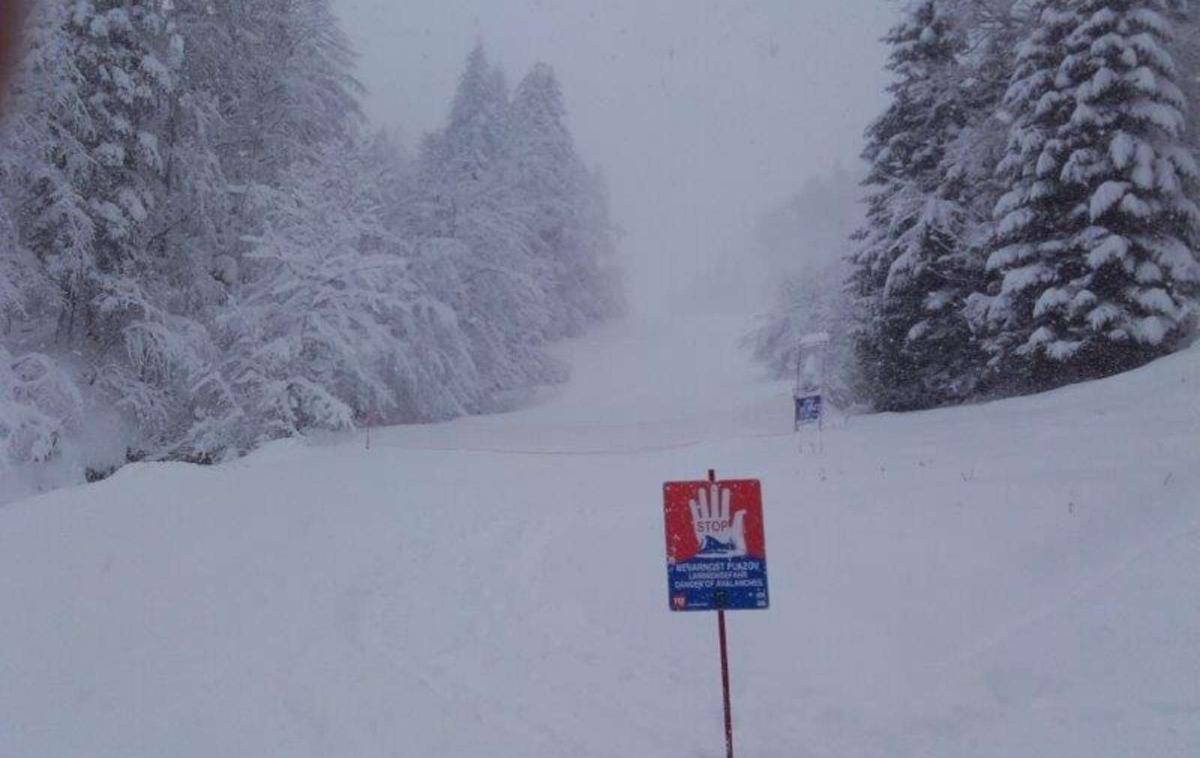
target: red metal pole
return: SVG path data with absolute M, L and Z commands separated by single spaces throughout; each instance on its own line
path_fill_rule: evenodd
M 727 758 L 733 758 L 733 729 L 730 690 L 730 682 L 727 651 L 725 616 L 725 610 L 718 610 L 718 619 L 723 695 L 726 752 Z
M 725 612 L 722 607 L 718 612 L 718 626 L 723 699 L 726 758 L 734 758 L 733 743 L 733 730 L 727 645 Z M 716 483 L 715 470 L 708 469 L 708 480 L 712 483 Z

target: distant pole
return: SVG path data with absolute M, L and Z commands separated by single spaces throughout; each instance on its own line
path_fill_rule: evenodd
M 733 741 L 733 728 L 730 689 L 730 680 L 728 660 L 725 612 L 724 608 L 718 608 L 718 629 L 723 697 L 725 741 L 726 745 L 726 758 L 734 758 Z M 708 469 L 708 482 L 715 484 L 716 480 L 715 469 Z
M 802 368 L 804 347 L 802 342 L 797 342 L 796 359 L 796 375 L 795 390 L 798 395 L 801 391 L 802 377 Z
M 798 340 L 796 352 L 796 378 L 793 398 L 794 432 L 800 432 L 800 422 L 799 415 L 797 411 L 798 402 L 801 395 L 803 351 L 803 342 Z

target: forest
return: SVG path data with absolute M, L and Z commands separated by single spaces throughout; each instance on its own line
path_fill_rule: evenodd
M 171 4 L 86 0 L 38 4 L 27 21 L 22 62 L 6 104 L 0 139 L 0 466 L 63 458 L 99 477 L 128 460 L 220 461 L 266 441 L 312 431 L 441 419 L 500 408 L 531 386 L 564 380 L 568 370 L 546 352 L 547 345 L 620 313 L 623 306 L 604 181 L 577 153 L 565 121 L 564 96 L 551 66 L 537 64 L 510 90 L 503 68 L 478 45 L 468 56 L 444 125 L 411 150 L 363 117 L 353 51 L 328 0 L 180 0 Z
M 866 132 L 863 218 L 848 244 L 828 242 L 810 231 L 816 214 L 803 212 L 813 193 L 792 203 L 801 210 L 781 233 L 778 220 L 788 218 L 786 206 L 763 223 L 773 238 L 762 248 L 806 261 L 837 247 L 845 258 L 822 268 L 807 265 L 786 279 L 772 311 L 748 339 L 756 355 L 781 377 L 794 369 L 796 344 L 805 333 L 828 331 L 833 337 L 830 388 L 841 403 L 901 411 L 1032 392 L 1122 372 L 1177 350 L 1193 338 L 1200 290 L 1200 170 L 1200 30 L 1194 8 L 1168 0 L 923 0 L 910 5 L 883 41 L 889 51 L 889 105 Z

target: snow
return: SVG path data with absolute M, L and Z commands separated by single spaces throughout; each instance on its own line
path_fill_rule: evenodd
M 1134 335 L 1139 342 L 1150 345 L 1160 345 L 1170 332 L 1170 324 L 1164 319 L 1158 316 L 1148 316 L 1134 322 L 1133 327 Z
M 1094 222 L 1106 214 L 1118 204 L 1130 187 L 1126 182 L 1109 180 L 1100 185 L 1092 195 L 1090 201 L 1090 219 Z
M 1054 312 L 1061 310 L 1067 306 L 1071 300 L 1071 295 L 1063 288 L 1052 287 L 1045 290 L 1035 303 L 1033 314 L 1035 319 Z
M 1027 290 L 1036 285 L 1052 281 L 1053 272 L 1049 271 L 1046 266 L 1040 263 L 1036 263 L 1017 268 L 1011 269 L 1004 274 L 1001 287 L 1001 291 L 1005 293 L 1015 293 Z
M 1138 292 L 1136 296 L 1136 302 L 1152 314 L 1156 313 L 1174 317 L 1178 315 L 1179 307 L 1167 291 L 1161 288 L 1150 288 Z M 1169 328 L 1163 330 L 1163 337 L 1169 332 Z
M 1169 135 L 1176 137 L 1184 132 L 1184 120 L 1182 115 L 1176 107 L 1148 100 L 1133 102 L 1128 108 L 1129 113 L 1135 118 L 1142 120 L 1160 128 Z
M 1122 213 L 1126 216 L 1134 219 L 1143 220 L 1150 218 L 1154 210 L 1148 203 L 1132 193 L 1128 193 L 1122 197 L 1119 207 Z
M 1161 282 L 1163 277 L 1163 273 L 1160 267 L 1154 263 L 1149 261 L 1144 261 L 1139 263 L 1136 269 L 1136 281 L 1141 284 L 1155 284 Z
M 1111 141 L 1109 147 L 1109 154 L 1115 168 L 1122 170 L 1128 166 L 1134 157 L 1138 142 L 1135 138 L 1123 131 L 1118 131 Z
M 1087 321 L 1092 328 L 1097 331 L 1101 331 L 1107 326 L 1114 324 L 1119 324 L 1125 319 L 1126 313 L 1124 309 L 1117 305 L 1112 303 L 1103 303 L 1089 311 L 1087 317 Z
M 208 469 L 180 464 L 132 465 L 100 484 L 56 492 L 0 508 L 0 755 L 117 757 L 169 756 L 718 756 L 722 751 L 715 618 L 667 611 L 660 499 L 661 481 L 717 474 L 763 478 L 773 607 L 729 618 L 736 738 L 741 756 L 1191 756 L 1200 742 L 1200 571 L 1200 467 L 1198 461 L 1200 350 L 1186 351 L 1130 374 L 1022 399 L 927 413 L 830 419 L 823 433 L 791 434 L 789 383 L 761 383 L 733 350 L 742 322 L 713 316 L 618 324 L 564 348 L 577 376 L 521 411 L 442 424 L 373 430 L 369 451 L 362 436 L 274 444 L 245 459 Z
M 1094 270 L 1098 270 L 1112 263 L 1125 261 L 1129 257 L 1130 247 L 1130 241 L 1125 237 L 1117 234 L 1113 234 L 1106 237 L 1087 254 L 1087 263 Z

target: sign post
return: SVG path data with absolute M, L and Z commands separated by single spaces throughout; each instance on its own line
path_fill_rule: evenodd
M 808 335 L 801 339 L 797 348 L 796 381 L 793 396 L 795 402 L 794 423 L 794 430 L 798 432 L 803 425 L 816 424 L 820 433 L 822 426 L 824 411 L 824 398 L 827 393 L 825 375 L 826 353 L 830 338 L 827 333 L 822 332 Z
M 723 609 L 718 611 L 718 627 L 723 697 L 724 721 L 726 752 L 727 758 L 734 758 L 733 745 L 733 730 L 730 688 L 730 679 L 728 662 L 725 613 Z
M 726 749 L 726 758 L 733 758 L 733 729 L 725 611 L 767 609 L 769 605 L 761 492 L 761 483 L 757 480 L 718 481 L 711 468 L 705 481 L 669 482 L 664 485 L 664 509 L 668 571 L 669 608 L 675 612 L 717 610 Z

